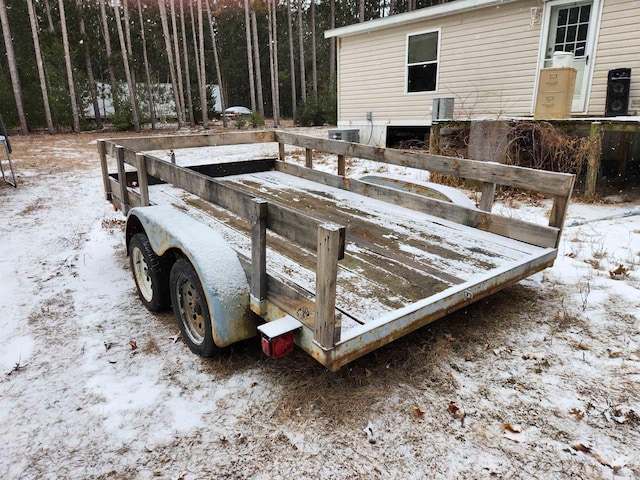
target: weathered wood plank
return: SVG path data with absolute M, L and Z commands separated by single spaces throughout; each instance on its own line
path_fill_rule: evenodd
M 338 155 L 338 176 L 340 176 L 344 177 L 346 172 L 345 157 L 344 155 Z
M 314 340 L 327 350 L 335 345 L 336 331 L 339 327 L 336 321 L 335 309 L 336 301 L 336 285 L 341 232 L 333 225 L 322 225 L 318 226 L 317 246 L 316 291 L 316 315 L 314 329 Z
M 360 194 L 386 202 L 398 205 L 462 224 L 542 247 L 554 247 L 559 236 L 560 230 L 554 227 L 548 227 L 501 216 L 414 194 L 358 181 L 354 179 L 346 179 L 327 173 L 309 169 L 289 163 L 276 162 L 276 170 L 330 186 Z
M 602 152 L 602 124 L 599 122 L 593 122 L 590 127 L 589 140 L 591 144 L 587 161 L 587 169 L 585 187 L 585 196 L 589 199 L 594 198 L 595 196 L 597 181 L 600 169 L 601 156 Z
M 146 162 L 145 158 L 143 154 L 136 154 L 137 162 L 137 166 L 138 180 L 141 202 L 143 206 L 148 206 L 149 204 L 148 177 L 147 176 Z
M 112 145 L 120 145 L 130 149 L 141 151 L 188 148 L 218 146 L 242 144 L 263 143 L 276 142 L 274 131 L 258 131 L 256 132 L 237 132 L 213 133 L 190 135 L 152 136 L 148 137 L 126 138 L 107 139 L 106 142 Z M 107 153 L 112 154 L 107 147 Z
M 185 190 L 224 208 L 241 217 L 247 219 L 251 218 L 251 211 L 250 202 L 253 197 L 242 190 L 228 185 L 223 182 L 180 166 L 174 165 L 146 154 L 147 171 L 154 176 L 177 187 Z M 317 244 L 317 228 L 323 221 L 304 214 L 296 210 L 269 203 L 267 218 L 267 228 L 294 241 L 300 245 L 315 251 Z M 342 255 L 344 255 L 344 233 L 342 239 Z
M 492 183 L 484 182 L 482 188 L 481 198 L 480 200 L 479 209 L 484 211 L 491 212 L 493 206 L 496 187 L 496 184 Z
M 313 167 L 313 150 L 306 147 L 305 152 L 305 165 L 308 169 Z
M 283 143 L 279 143 L 278 146 L 279 156 L 279 160 L 284 161 L 285 161 L 286 156 L 285 153 L 285 146 Z
M 109 180 L 109 175 L 107 161 L 106 145 L 104 140 L 98 140 L 97 145 L 99 155 L 105 195 L 105 199 L 109 201 L 111 200 L 111 184 Z
M 251 255 L 252 259 L 251 264 L 251 295 L 259 302 L 264 301 L 266 294 L 266 235 L 267 201 L 259 198 L 252 198 L 251 225 Z
M 434 155 L 428 153 L 390 149 L 340 141 L 302 136 L 285 132 L 275 131 L 277 141 L 309 149 L 313 149 L 329 153 L 373 160 L 379 162 L 425 170 L 440 173 L 486 182 L 560 195 L 568 195 L 572 182 L 572 175 L 501 164 Z
M 127 184 L 127 176 L 125 171 L 124 162 L 124 147 L 116 147 L 116 158 L 118 173 L 118 181 L 120 188 L 121 211 L 126 214 L 128 213 L 129 206 Z

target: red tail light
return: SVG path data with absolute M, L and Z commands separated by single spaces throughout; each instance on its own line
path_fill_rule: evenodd
M 262 335 L 261 341 L 262 345 L 262 351 L 266 355 L 275 359 L 280 358 L 292 351 L 294 343 L 293 338 L 293 332 L 290 332 L 271 338 Z

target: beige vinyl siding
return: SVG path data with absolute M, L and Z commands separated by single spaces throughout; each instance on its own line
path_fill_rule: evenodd
M 605 109 L 608 71 L 617 68 L 632 68 L 631 79 L 630 99 L 640 99 L 640 1 L 620 0 L 604 0 L 592 85 L 588 108 L 588 115 L 593 116 L 602 116 Z M 632 107 L 629 112 L 640 110 L 640 108 Z
M 430 123 L 432 99 L 436 97 L 454 97 L 457 116 L 494 115 L 530 115 L 536 70 L 541 25 L 530 26 L 530 8 L 541 6 L 536 0 L 508 4 L 377 31 L 346 36 L 340 39 L 339 60 L 339 121 L 364 121 L 365 112 L 372 111 L 374 120 L 384 119 L 393 124 L 400 124 L 404 121 Z M 437 92 L 405 93 L 407 35 L 440 29 L 440 45 L 438 71 L 438 87 Z

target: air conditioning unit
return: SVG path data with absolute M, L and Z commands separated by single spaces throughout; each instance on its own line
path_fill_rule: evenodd
M 432 121 L 445 120 L 453 120 L 454 104 L 454 98 L 434 98 L 432 105 Z
M 348 142 L 359 143 L 359 129 L 333 129 L 328 131 L 328 138 L 334 140 L 339 140 Z

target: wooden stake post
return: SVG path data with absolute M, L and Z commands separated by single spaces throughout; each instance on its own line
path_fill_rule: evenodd
M 341 247 L 340 246 L 344 228 L 334 225 L 325 224 L 318 226 L 317 251 L 316 286 L 316 313 L 314 335 L 315 341 L 327 350 L 334 346 L 336 337 L 340 337 L 336 330 L 340 328 L 336 321 L 335 309 L 336 303 L 336 291 L 338 260 L 340 256 Z

